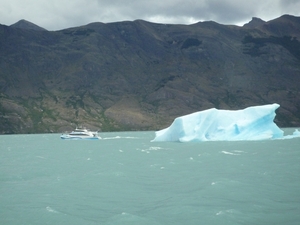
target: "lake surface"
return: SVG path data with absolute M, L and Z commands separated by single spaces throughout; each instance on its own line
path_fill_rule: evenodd
M 195 225 L 204 224 L 223 225 L 248 224 L 263 225 L 270 224 L 275 225 L 300 224 L 300 139 L 255 141 L 183 143 L 151 142 L 155 135 L 154 132 L 119 132 L 117 133 L 101 133 L 102 140 L 82 141 L 68 141 L 60 139 L 60 134 L 16 135 L 0 135 L 0 224 L 7 225 L 31 224 L 29 225 L 53 224 L 74 225 L 78 224 L 131 225 Z

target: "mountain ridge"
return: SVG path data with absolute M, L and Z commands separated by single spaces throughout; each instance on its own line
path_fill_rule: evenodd
M 83 125 L 104 131 L 123 130 L 154 130 L 163 128 L 169 125 L 175 117 L 210 108 L 229 109 L 241 109 L 249 106 L 267 104 L 276 102 L 281 105 L 276 120 L 280 126 L 300 126 L 300 103 L 299 98 L 300 66 L 299 17 L 285 15 L 271 21 L 257 23 L 254 27 L 225 25 L 210 21 L 201 22 L 190 25 L 159 24 L 141 20 L 119 22 L 106 24 L 99 22 L 91 23 L 83 26 L 54 31 L 24 29 L 8 26 L 0 26 L 0 94 L 0 133 L 26 133 L 59 132 L 72 129 L 77 125 Z

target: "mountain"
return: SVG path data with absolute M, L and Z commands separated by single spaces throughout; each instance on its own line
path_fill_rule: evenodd
M 259 27 L 266 23 L 266 22 L 259 18 L 255 17 L 253 17 L 251 21 L 243 26 L 245 28 L 254 28 Z
M 83 26 L 56 31 L 26 29 L 0 25 L 0 133 L 27 133 L 60 132 L 73 129 L 77 124 L 102 131 L 135 130 L 156 130 L 169 126 L 175 117 L 214 107 L 221 109 L 241 109 L 249 106 L 276 103 L 280 104 L 275 122 L 282 127 L 300 126 L 300 41 L 300 17 L 284 15 L 276 19 L 267 22 L 257 19 L 242 27 L 218 24 L 212 21 L 186 25 L 158 24 L 141 20 L 110 23 L 93 23 Z
M 30 22 L 23 19 L 21 20 L 16 23 L 11 25 L 10 27 L 23 29 L 32 30 L 36 30 L 38 31 L 47 30 L 43 28 Z

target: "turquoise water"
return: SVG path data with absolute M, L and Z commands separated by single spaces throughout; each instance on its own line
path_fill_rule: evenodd
M 60 140 L 60 134 L 18 135 L 0 135 L 0 224 L 18 225 L 23 224 L 58 224 L 69 225 L 84 224 L 125 225 L 129 224 L 144 225 L 191 225 L 262 224 L 300 224 L 300 138 L 286 140 L 235 142 L 173 143 L 150 142 L 154 137 L 154 132 L 122 132 L 118 133 L 101 133 L 103 140 L 85 141 L 72 141 Z

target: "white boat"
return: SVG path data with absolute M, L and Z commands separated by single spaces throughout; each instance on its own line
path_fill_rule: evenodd
M 80 140 L 82 139 L 87 140 L 91 140 L 100 139 L 99 135 L 98 137 L 98 132 L 89 131 L 88 129 L 84 128 L 76 128 L 75 130 L 70 133 L 61 135 L 61 139 L 67 139 Z

